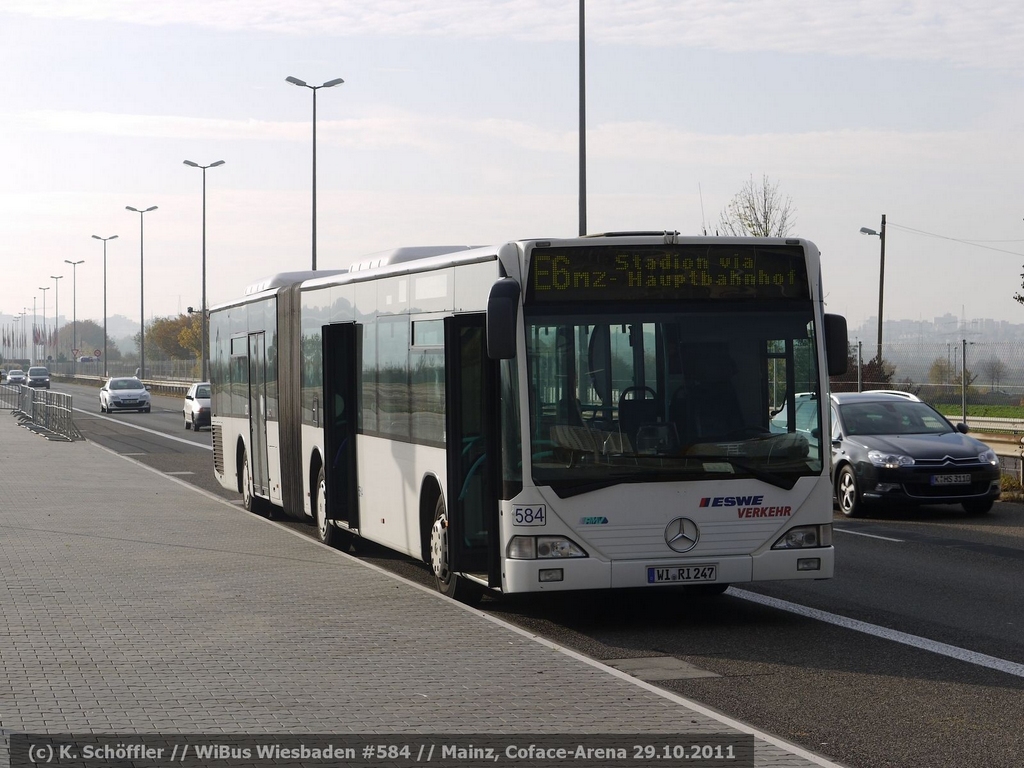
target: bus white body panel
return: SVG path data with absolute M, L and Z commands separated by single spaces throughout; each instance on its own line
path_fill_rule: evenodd
M 420 497 L 424 480 L 429 477 L 435 477 L 442 489 L 446 487 L 446 453 L 444 449 L 361 435 L 356 441 L 359 458 L 358 477 L 360 512 L 359 534 L 363 537 L 416 558 L 421 558 L 419 513 Z
M 279 506 L 283 504 L 281 470 L 282 466 L 280 448 L 279 422 L 275 419 L 266 423 L 268 466 L 268 475 L 269 497 L 271 502 Z

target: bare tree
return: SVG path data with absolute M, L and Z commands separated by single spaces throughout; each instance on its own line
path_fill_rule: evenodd
M 759 182 L 755 182 L 752 176 L 721 213 L 719 227 L 721 234 L 736 236 L 784 237 L 789 234 L 790 227 L 795 223 L 795 212 L 791 198 L 780 194 L 778 183 L 772 183 L 766 174 Z
M 991 357 L 982 361 L 979 365 L 981 373 L 989 383 L 990 387 L 990 391 L 994 391 L 1006 372 L 1006 366 L 999 358 Z

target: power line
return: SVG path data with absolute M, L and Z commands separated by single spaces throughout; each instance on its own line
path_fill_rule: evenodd
M 969 245 L 980 248 L 1005 253 L 1021 257 L 1024 257 L 1024 253 L 1012 251 L 987 245 L 981 244 L 984 242 L 1023 242 L 1018 240 L 1000 241 L 971 241 L 947 236 L 916 229 L 893 223 L 891 221 L 887 223 L 889 227 L 893 227 L 920 235 L 937 238 Z

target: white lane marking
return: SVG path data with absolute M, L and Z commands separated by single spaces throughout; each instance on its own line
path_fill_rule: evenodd
M 888 537 L 840 528 L 833 527 L 833 531 L 836 532 L 844 533 L 888 541 L 900 543 L 904 543 L 904 540 Z
M 1024 678 L 1024 664 L 1013 662 L 922 637 L 834 614 L 786 601 L 731 587 L 728 594 L 750 601 L 891 641 L 1020 677 Z
M 164 474 L 176 476 L 190 475 L 194 475 L 195 473 L 191 471 L 169 471 Z
M 145 432 L 196 447 L 202 448 L 212 451 L 212 445 L 207 445 L 183 438 L 177 437 L 164 432 L 136 425 L 126 421 L 79 408 L 73 408 L 74 411 L 89 415 L 90 417 L 107 420 Z M 144 454 L 134 454 L 137 455 L 146 455 Z

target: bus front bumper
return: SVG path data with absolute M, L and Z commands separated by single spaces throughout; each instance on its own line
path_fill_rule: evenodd
M 754 555 L 677 559 L 658 559 L 612 562 L 589 558 L 569 558 L 562 560 L 506 560 L 504 565 L 503 592 L 518 593 L 620 588 L 651 588 L 715 583 L 740 584 L 761 581 L 790 580 L 816 580 L 832 578 L 834 573 L 834 547 L 770 550 Z M 685 575 L 708 576 L 707 566 L 714 566 L 714 580 L 657 582 L 650 569 L 681 571 Z

